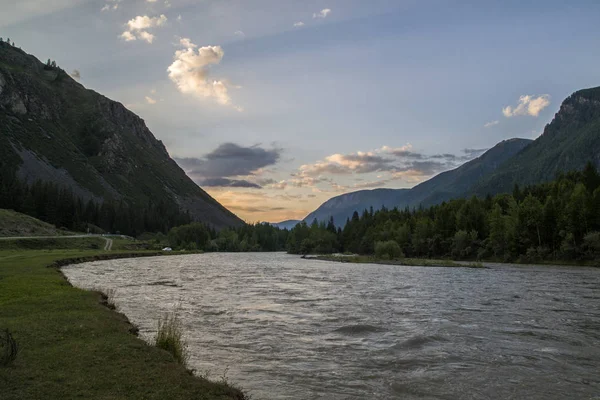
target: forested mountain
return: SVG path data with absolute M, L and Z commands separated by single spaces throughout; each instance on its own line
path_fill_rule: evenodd
M 524 185 L 535 184 L 552 180 L 558 173 L 574 170 L 581 170 L 589 160 L 596 166 L 600 166 L 600 87 L 576 91 L 564 101 L 551 123 L 546 126 L 542 135 L 529 146 L 481 181 L 470 190 L 472 194 L 484 195 L 511 191 L 515 184 Z
M 393 208 L 395 206 L 402 203 L 409 189 L 374 189 L 372 190 L 363 190 L 349 193 L 337 196 L 330 199 L 324 203 L 316 210 L 309 214 L 304 220 L 306 223 L 311 224 L 315 219 L 320 222 L 327 221 L 332 217 L 336 226 L 343 226 L 347 219 L 351 217 L 353 212 L 357 210 L 361 212 L 372 207 L 377 210 L 383 207 Z
M 332 216 L 336 226 L 344 226 L 347 219 L 351 217 L 355 210 L 362 214 L 363 210 L 372 208 L 376 210 L 382 208 L 430 206 L 455 198 L 464 196 L 476 181 L 489 174 L 506 161 L 530 144 L 532 140 L 522 139 L 511 139 L 499 143 L 479 157 L 464 164 L 456 169 L 444 172 L 410 189 L 384 189 L 366 190 L 349 193 L 334 197 L 323 204 L 315 211 L 307 216 L 304 221 L 311 224 L 315 218 L 319 221 L 328 221 Z
M 215 231 L 202 224 L 189 224 L 173 228 L 168 235 L 169 244 L 177 249 L 199 249 L 207 251 L 286 251 L 298 254 L 326 254 L 338 252 L 350 252 L 385 259 L 408 257 L 534 262 L 545 261 L 563 262 L 570 261 L 599 263 L 600 257 L 600 176 L 591 162 L 583 170 L 561 174 L 551 182 L 514 189 L 511 193 L 492 196 L 455 199 L 438 205 L 411 210 L 394 208 L 375 211 L 354 212 L 350 220 L 343 229 L 334 227 L 333 221 L 307 224 L 303 221 L 290 230 L 281 230 L 265 223 Z
M 105 203 L 113 204 L 106 212 L 114 221 L 118 208 L 123 215 L 139 210 L 139 219 L 168 214 L 173 216 L 172 221 L 198 220 L 217 228 L 243 225 L 242 221 L 197 186 L 170 157 L 164 146 L 148 129 L 143 120 L 120 104 L 82 86 L 53 62 L 43 63 L 36 58 L 3 41 L 0 45 L 0 171 L 0 187 L 13 192 L 4 207 L 11 207 L 11 202 L 22 203 L 18 198 L 19 188 L 14 187 L 13 177 L 30 186 L 38 181 L 51 185 L 43 189 L 41 185 L 33 192 L 26 191 L 31 196 L 46 193 L 60 193 L 72 203 L 86 205 L 90 200 L 96 204 L 88 210 L 93 215 Z M 168 227 L 172 224 L 165 222 L 164 226 Z
M 386 258 L 417 257 L 536 262 L 543 260 L 563 261 L 570 260 L 599 262 L 600 258 L 600 175 L 590 162 L 582 171 L 561 174 L 552 182 L 520 188 L 516 186 L 512 193 L 481 198 L 474 196 L 468 199 L 457 199 L 427 208 L 409 210 L 396 208 L 373 211 L 355 212 L 343 229 L 336 229 L 332 223 L 299 224 L 289 232 L 287 239 L 287 250 L 292 253 L 305 254 L 309 253 L 324 254 L 335 252 L 349 252 Z

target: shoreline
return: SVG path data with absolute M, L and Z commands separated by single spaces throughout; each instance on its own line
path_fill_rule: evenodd
M 489 269 L 493 265 L 520 266 L 525 267 L 529 266 L 550 267 L 558 267 L 567 268 L 571 267 L 586 268 L 600 268 L 600 265 L 595 264 L 577 263 L 572 263 L 556 261 L 518 262 L 480 261 L 468 261 L 435 259 L 409 258 L 391 260 L 379 259 L 373 256 L 347 255 L 308 255 L 300 258 L 311 260 L 338 262 L 343 263 L 366 264 L 392 265 L 422 267 L 470 268 L 479 269 Z
M 380 259 L 371 256 L 349 255 L 316 255 L 318 256 L 304 257 L 301 258 L 312 260 L 338 262 L 342 263 L 365 264 L 396 265 L 402 266 L 431 267 L 462 268 L 467 268 L 484 269 L 489 268 L 478 262 L 462 262 L 450 260 L 408 258 L 389 260 Z
M 175 361 L 171 354 L 148 343 L 137 335 L 137 329 L 124 314 L 110 307 L 104 294 L 99 291 L 79 289 L 71 284 L 61 270 L 63 266 L 104 260 L 193 254 L 169 253 L 153 251 L 141 252 L 105 252 L 94 250 L 58 250 L 50 251 L 36 250 L 14 251 L 0 251 L 0 329 L 10 329 L 21 350 L 13 364 L 7 367 L 0 367 L 0 386 L 6 399 L 38 398 L 42 399 L 65 398 L 117 398 L 180 399 L 201 398 L 209 400 L 244 400 L 248 398 L 242 391 L 224 381 L 214 382 L 193 374 L 193 371 Z

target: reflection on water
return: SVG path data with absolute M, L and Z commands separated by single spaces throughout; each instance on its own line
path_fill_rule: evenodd
M 241 254 L 211 254 L 104 261 L 65 267 L 64 272 L 74 285 L 86 288 L 116 289 L 116 306 L 140 327 L 143 337 L 153 337 L 159 317 L 178 307 L 192 355 L 191 366 L 198 371 L 211 371 L 216 379 L 228 368 L 228 380 L 239 384 L 258 399 L 556 399 L 595 398 L 600 395 L 600 269 L 493 265 L 491 269 L 412 267 L 335 263 L 305 260 L 279 253 Z

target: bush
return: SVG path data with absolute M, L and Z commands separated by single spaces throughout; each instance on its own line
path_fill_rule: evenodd
M 159 320 L 157 335 L 155 341 L 155 346 L 165 350 L 172 354 L 175 359 L 182 365 L 186 366 L 189 358 L 188 348 L 183 338 L 183 329 L 182 324 L 178 317 L 174 314 L 167 314 L 164 318 Z
M 381 241 L 375 242 L 374 248 L 376 257 L 383 259 L 395 259 L 405 257 L 398 243 L 392 239 L 388 241 Z
M 0 366 L 7 366 L 14 362 L 18 354 L 19 350 L 18 344 L 8 329 L 4 330 L 6 331 L 0 333 Z

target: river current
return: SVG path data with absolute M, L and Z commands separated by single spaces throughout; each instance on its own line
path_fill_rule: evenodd
M 140 328 L 141 337 L 152 340 L 160 317 L 175 310 L 182 321 L 191 356 L 190 367 L 217 380 L 223 375 L 258 399 L 600 399 L 600 270 L 594 268 L 490 265 L 489 269 L 413 267 L 337 263 L 304 259 L 281 253 L 215 253 L 209 254 L 101 261 L 64 267 L 63 271 L 73 285 L 87 289 L 114 290 L 115 306 Z

